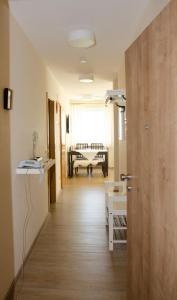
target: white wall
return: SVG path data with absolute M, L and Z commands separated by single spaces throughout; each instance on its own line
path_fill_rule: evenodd
M 120 179 L 120 174 L 127 174 L 127 141 L 125 140 L 123 141 L 119 141 L 119 177 Z
M 126 139 L 123 141 L 119 141 L 119 179 L 121 173 L 127 174 L 127 143 Z M 126 90 L 125 73 L 125 57 L 123 57 L 122 60 L 122 64 L 120 66 L 119 71 L 119 75 L 118 80 L 119 88 L 122 88 Z
M 127 147 L 126 140 L 124 141 L 119 141 L 119 126 L 118 128 L 119 120 L 119 116 L 118 109 L 115 105 L 114 108 L 114 180 L 120 180 L 120 174 L 123 173 L 127 173 Z M 116 89 L 125 89 L 126 91 L 125 80 L 125 58 L 123 55 L 122 59 L 122 63 L 120 65 L 118 72 L 117 83 L 116 81 L 114 82 L 113 80 L 113 88 Z
M 19 26 L 12 16 L 10 22 L 10 85 L 14 92 L 13 101 L 13 109 L 11 112 L 11 161 L 12 167 L 11 171 L 12 179 L 12 193 L 13 215 L 14 243 L 15 275 L 16 275 L 22 263 L 23 245 L 23 233 L 25 218 L 28 211 L 30 214 L 30 218 L 26 233 L 26 239 L 25 252 L 27 253 L 47 215 L 48 211 L 48 193 L 47 174 L 41 180 L 40 176 L 27 176 L 16 175 L 15 170 L 20 160 L 27 159 L 32 157 L 32 136 L 34 131 L 37 131 L 39 136 L 37 151 L 37 155 L 43 156 L 47 156 L 47 115 L 46 92 L 48 92 L 48 97 L 52 100 L 60 101 L 66 107 L 60 87 L 52 74 L 44 65 L 42 61 Z M 57 198 L 60 191 L 60 154 L 59 139 L 56 139 L 56 167 L 57 189 Z M 56 116 L 56 132 L 59 133 L 59 124 Z M 28 200 L 25 192 L 28 187 Z M 30 202 L 30 208 L 27 207 Z
M 113 168 L 114 166 L 114 129 L 113 131 L 114 126 L 113 111 L 113 105 L 108 105 L 106 109 L 107 120 L 106 129 L 106 133 L 109 138 L 110 143 L 109 146 L 108 160 L 109 162 L 109 168 Z
M 3 109 L 3 89 L 9 86 L 9 15 L 8 8 L 5 4 L 5 2 L 1 0 L 0 3 L 0 153 L 1 157 L 0 174 L 0 300 L 3 299 L 13 279 L 14 271 L 13 243 L 12 220 L 11 186 L 10 159 L 10 112 Z

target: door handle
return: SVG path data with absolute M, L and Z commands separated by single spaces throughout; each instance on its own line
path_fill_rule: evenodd
M 133 178 L 135 177 L 128 174 L 126 176 L 125 174 L 121 174 L 120 177 L 121 181 L 133 179 L 131 178 Z

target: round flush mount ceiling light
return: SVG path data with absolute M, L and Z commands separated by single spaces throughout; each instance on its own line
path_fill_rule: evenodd
M 92 83 L 94 81 L 94 77 L 93 74 L 81 74 L 79 77 L 79 81 L 82 83 Z
M 87 63 L 87 59 L 85 57 L 81 57 L 80 60 L 81 65 L 82 64 L 86 64 Z
M 93 31 L 86 29 L 80 29 L 78 30 L 74 30 L 69 33 L 68 40 L 69 44 L 73 47 L 84 48 L 88 48 L 94 46 L 96 42 L 95 35 Z

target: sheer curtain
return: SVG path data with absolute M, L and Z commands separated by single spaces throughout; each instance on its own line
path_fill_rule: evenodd
M 80 143 L 84 142 L 89 143 L 89 144 L 93 142 L 102 143 L 108 146 L 110 143 L 110 139 L 109 134 L 107 134 L 108 129 L 109 125 L 108 123 L 107 112 L 105 109 L 104 105 L 85 105 L 87 104 L 82 105 L 74 104 L 72 107 L 71 117 L 72 125 L 72 144 Z

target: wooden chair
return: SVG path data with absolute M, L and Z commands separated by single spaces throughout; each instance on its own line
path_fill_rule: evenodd
M 114 244 L 118 244 L 116 243 L 122 244 L 127 243 L 126 235 L 127 229 L 127 210 L 126 206 L 127 202 L 126 187 L 126 183 L 122 181 L 116 181 L 118 182 L 110 181 L 106 181 L 105 184 L 105 219 L 106 223 L 109 227 L 109 251 L 113 251 Z
M 104 147 L 103 143 L 91 143 L 91 149 L 104 149 Z
M 81 154 L 77 154 L 76 157 L 75 161 L 73 163 L 73 167 L 75 171 L 75 174 L 78 174 L 79 167 L 83 168 L 87 168 L 87 174 L 89 174 L 89 171 L 90 163 L 88 163 L 87 159 Z M 88 143 L 76 143 L 76 150 L 87 149 L 88 147 Z
M 78 173 L 79 168 L 86 168 L 87 170 L 87 175 L 89 175 L 90 162 L 86 159 L 84 159 L 78 158 L 80 159 L 75 159 L 73 162 L 73 166 L 72 166 L 75 171 L 75 175 L 79 174 Z
M 87 149 L 88 147 L 88 143 L 76 143 L 76 149 Z
M 92 174 L 93 170 L 93 166 L 94 167 L 102 166 L 101 167 L 103 173 L 103 176 L 106 177 L 106 173 L 105 168 L 106 170 L 105 164 L 105 160 L 103 155 L 102 154 L 98 154 L 94 157 L 93 162 L 93 164 L 90 164 L 90 173 Z M 102 150 L 104 149 L 104 147 L 103 143 L 91 143 L 91 149 Z M 96 164 L 94 163 L 97 162 Z

